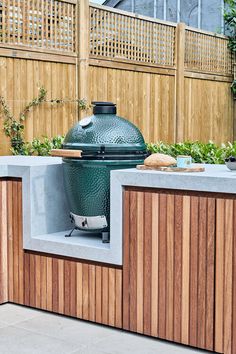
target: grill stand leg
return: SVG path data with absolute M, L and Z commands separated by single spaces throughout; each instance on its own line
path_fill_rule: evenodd
M 102 232 L 102 242 L 105 243 L 110 243 L 110 233 L 108 232 Z M 69 234 L 66 234 L 65 237 L 71 237 L 73 232 L 78 228 L 74 227 Z
M 110 243 L 110 233 L 108 232 L 102 232 L 102 242 L 105 243 Z
M 71 237 L 71 236 L 73 232 L 76 228 L 75 226 L 68 235 L 67 233 L 65 236 L 66 237 Z

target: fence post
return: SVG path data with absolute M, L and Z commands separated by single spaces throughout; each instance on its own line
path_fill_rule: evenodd
M 90 30 L 89 26 L 90 22 L 89 3 L 89 0 L 78 0 L 77 3 L 77 83 L 78 97 L 81 99 L 86 99 L 88 103 L 90 103 L 89 86 L 89 57 L 90 51 L 89 44 Z M 83 117 L 86 113 L 80 110 L 78 111 L 79 119 Z
M 184 103 L 185 99 L 184 84 L 184 79 L 185 45 L 185 35 L 186 25 L 183 23 L 178 23 L 176 30 L 176 88 L 175 92 L 176 96 L 175 98 L 176 102 L 176 138 L 177 142 L 183 141 L 184 137 Z

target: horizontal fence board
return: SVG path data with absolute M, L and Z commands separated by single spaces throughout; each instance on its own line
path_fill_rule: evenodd
M 211 81 L 226 82 L 232 84 L 232 75 L 230 75 L 224 76 L 211 73 L 204 73 L 197 71 L 185 71 L 184 73 L 184 77 L 187 78 L 198 79 Z
M 26 59 L 37 60 L 55 62 L 55 63 L 59 62 L 71 64 L 76 64 L 78 58 L 74 55 L 62 55 L 57 52 L 49 51 L 33 50 L 33 47 L 29 52 L 28 48 L 27 50 L 23 47 L 14 46 L 8 45 L 0 45 L 0 56 L 3 57 L 9 57 L 13 58 Z
M 145 72 L 150 73 L 156 74 L 172 75 L 174 76 L 176 72 L 176 69 L 170 67 L 153 65 L 145 63 L 135 62 L 131 62 L 127 60 L 117 60 L 110 58 L 105 58 L 107 59 L 102 58 L 98 59 L 95 55 L 94 57 L 90 56 L 89 64 L 92 66 L 104 67 L 109 68 L 119 69 L 131 71 Z

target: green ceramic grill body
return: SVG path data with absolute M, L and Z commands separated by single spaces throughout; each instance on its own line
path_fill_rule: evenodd
M 80 161 L 76 160 L 68 161 L 64 161 L 64 165 L 65 185 L 70 206 L 72 213 L 84 216 L 92 216 L 105 215 L 109 225 L 110 223 L 110 171 L 117 169 L 133 168 L 138 164 L 142 164 L 144 160 L 128 161 L 114 161 L 110 160 L 104 161 Z M 107 232 L 109 228 L 102 230 Z
M 77 215 L 89 217 L 105 215 L 109 226 L 108 227 L 97 231 L 109 231 L 110 217 L 110 171 L 119 169 L 132 168 L 138 164 L 142 164 L 146 155 L 146 145 L 142 135 L 137 127 L 127 120 L 116 115 L 116 108 L 113 103 L 95 103 L 94 112 L 95 114 L 80 121 L 72 127 L 65 137 L 63 149 L 79 149 L 83 151 L 81 159 L 67 158 L 63 159 L 64 180 L 66 192 L 71 212 Z

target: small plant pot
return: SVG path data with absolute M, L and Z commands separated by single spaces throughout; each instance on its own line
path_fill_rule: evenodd
M 231 156 L 225 159 L 225 163 L 228 169 L 232 171 L 236 170 L 236 156 Z
M 232 171 L 235 171 L 236 169 L 236 162 L 229 162 L 231 161 L 225 163 L 228 169 Z

